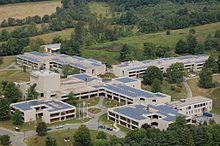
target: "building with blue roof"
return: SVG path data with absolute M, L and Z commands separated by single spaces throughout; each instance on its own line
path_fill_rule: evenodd
M 131 129 L 146 127 L 152 127 L 157 128 L 161 130 L 166 130 L 169 126 L 171 123 L 175 122 L 177 116 L 184 116 L 189 123 L 191 122 L 191 118 L 186 116 L 186 115 L 180 113 L 180 112 L 168 105 L 162 104 L 164 105 L 156 105 L 138 104 L 134 104 L 132 105 L 127 105 L 118 107 L 110 108 L 108 110 L 108 119 L 115 122 L 116 123 L 125 127 Z
M 201 70 L 205 62 L 208 58 L 209 56 L 204 54 L 202 55 L 192 55 L 176 57 L 161 58 L 153 60 L 134 61 L 124 62 L 123 62 L 120 64 L 111 66 L 113 67 L 113 73 L 117 76 L 121 77 L 125 76 L 130 77 L 135 77 L 137 78 L 142 76 L 146 69 L 150 66 L 156 66 L 161 69 L 162 72 L 166 72 L 167 68 L 172 64 L 176 63 L 177 62 L 182 63 L 184 64 L 184 68 L 189 71 L 196 72 Z
M 106 69 L 106 65 L 99 61 L 92 59 L 87 59 L 77 56 L 71 56 L 63 54 L 62 54 L 42 53 L 34 51 L 35 52 L 31 52 L 25 53 L 21 55 L 17 55 L 17 63 L 20 65 L 25 66 L 34 70 L 50 69 L 54 69 L 61 70 L 63 65 L 70 65 L 71 67 L 79 69 L 80 73 L 85 73 L 93 75 L 97 75 L 105 73 Z M 58 47 L 56 46 L 60 44 L 51 44 L 46 47 Z
M 16 110 L 20 111 L 22 113 L 24 122 L 29 122 L 34 121 L 38 118 L 42 118 L 43 121 L 47 123 L 52 123 L 69 119 L 77 117 L 76 116 L 76 108 L 73 106 L 64 102 L 56 100 L 48 100 L 50 101 L 44 100 L 29 100 L 31 101 L 27 101 L 14 103 L 10 105 L 12 113 Z

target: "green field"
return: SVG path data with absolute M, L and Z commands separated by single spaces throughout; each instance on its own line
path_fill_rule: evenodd
M 169 82 L 165 81 L 163 81 L 163 84 L 161 86 L 162 93 L 164 93 L 171 96 L 172 100 L 179 100 L 186 97 L 186 91 L 185 87 L 181 84 L 181 87 L 179 87 L 175 84 L 170 84 Z M 148 84 L 147 86 L 142 84 L 142 88 L 148 91 L 151 91 L 151 88 Z
M 54 132 L 49 133 L 48 136 L 52 137 L 52 138 L 56 139 L 57 145 L 58 146 L 75 146 L 71 143 L 73 142 L 68 142 L 69 143 L 64 142 L 64 138 L 69 137 L 71 141 L 73 141 L 73 136 L 76 131 L 76 129 L 68 129 L 66 130 L 62 130 Z M 32 136 L 34 137 L 30 137 L 26 139 L 26 142 L 27 146 L 43 146 L 45 145 L 45 141 L 47 136 Z M 99 131 L 90 130 L 91 138 L 93 143 L 95 139 L 98 132 Z M 106 138 L 109 138 L 109 135 L 107 135 L 108 137 Z
M 188 83 L 193 93 L 193 96 L 203 96 L 208 97 L 212 99 L 213 99 L 213 112 L 216 113 L 220 113 L 220 86 L 218 85 L 217 87 L 209 89 L 205 89 L 198 87 L 198 79 L 192 79 L 188 81 Z M 217 75 L 213 77 L 213 81 L 218 83 L 219 85 L 220 81 L 220 75 Z
M 0 64 L 0 70 L 3 69 L 8 66 L 15 61 L 15 56 L 5 56 L 7 57 L 3 57 L 3 62 L 4 63 Z
M 29 81 L 30 77 L 29 73 L 27 72 L 25 72 L 17 70 L 9 70 L 5 71 L 0 71 L 0 83 L 1 81 L 5 81 L 5 80 L 14 82 L 17 81 L 15 82 L 24 81 Z

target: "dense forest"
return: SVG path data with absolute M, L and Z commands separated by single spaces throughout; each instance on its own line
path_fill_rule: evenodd
M 38 2 L 38 1 L 46 1 L 46 0 L 0 0 L 0 5 L 4 5 L 4 4 L 11 4 L 11 3 L 21 3 L 21 2 Z M 48 1 L 48 0 L 47 1 Z

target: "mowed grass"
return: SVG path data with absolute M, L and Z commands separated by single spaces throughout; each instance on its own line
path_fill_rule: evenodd
M 186 97 L 186 90 L 184 86 L 183 85 L 182 83 L 181 86 L 182 87 L 179 87 L 175 84 L 171 84 L 167 81 L 164 80 L 161 86 L 162 93 L 166 94 L 171 96 L 172 100 L 179 100 Z M 142 87 L 144 90 L 151 91 L 151 86 L 142 84 Z
M 3 81 L 10 81 L 14 82 L 25 81 L 29 81 L 30 76 L 28 72 L 24 72 L 19 70 L 9 70 L 5 71 L 0 71 L 0 82 Z
M 102 15 L 102 17 L 106 17 L 107 18 L 111 17 L 110 8 L 110 6 L 106 3 L 102 2 L 104 3 L 100 2 L 99 3 L 95 2 L 91 2 L 90 1 L 89 6 L 91 13 L 93 13 L 97 15 L 98 16 Z
M 61 3 L 60 0 L 50 0 L 52 1 L 34 2 L 20 3 L 4 5 L 0 6 L 0 21 L 4 21 L 2 20 L 7 19 L 10 17 L 18 19 L 22 19 L 27 17 L 30 16 L 36 16 L 34 15 L 44 16 L 45 14 L 49 14 L 49 15 L 55 12 L 56 11 L 56 7 L 61 7 Z
M 66 130 L 62 130 L 54 132 L 48 133 L 48 135 L 46 136 L 35 136 L 27 138 L 26 141 L 27 146 L 43 146 L 45 145 L 46 137 L 49 136 L 55 139 L 56 139 L 57 145 L 58 146 L 77 146 L 72 144 L 72 143 L 74 139 L 73 140 L 73 136 L 76 131 L 76 129 L 68 129 Z M 90 130 L 91 138 L 92 138 L 92 142 L 93 144 L 96 138 L 96 134 L 97 136 L 98 131 L 92 130 Z M 65 138 L 68 137 L 70 138 L 70 142 L 64 142 L 64 138 Z M 109 138 L 109 135 L 107 135 L 107 138 Z
M 67 29 L 62 31 L 52 32 L 47 34 L 39 35 L 31 38 L 35 39 L 39 38 L 41 39 L 46 43 L 51 43 L 54 37 L 59 36 L 64 40 L 65 39 L 70 39 L 71 35 L 74 31 L 74 29 Z
M 213 112 L 216 113 L 220 113 L 220 86 L 218 85 L 217 87 L 209 89 L 205 89 L 198 87 L 198 83 L 199 79 L 198 78 L 194 79 L 188 80 L 188 83 L 192 91 L 194 97 L 195 96 L 203 96 L 211 98 L 213 101 Z M 219 83 L 220 83 L 220 75 L 217 75 L 213 76 L 213 81 Z
M 4 63 L 0 64 L 0 70 L 5 68 L 11 64 L 15 61 L 15 56 L 5 56 L 7 57 L 3 57 L 3 62 Z

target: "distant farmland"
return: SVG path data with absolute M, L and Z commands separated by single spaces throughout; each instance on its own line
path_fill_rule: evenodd
M 56 7 L 61 7 L 61 3 L 60 0 L 51 0 L 53 1 L 35 2 L 22 3 L 12 4 L 4 5 L 0 6 L 0 21 L 2 21 L 10 17 L 18 19 L 24 18 L 28 16 L 32 16 L 37 15 L 42 16 L 46 14 L 51 14 L 56 11 Z

